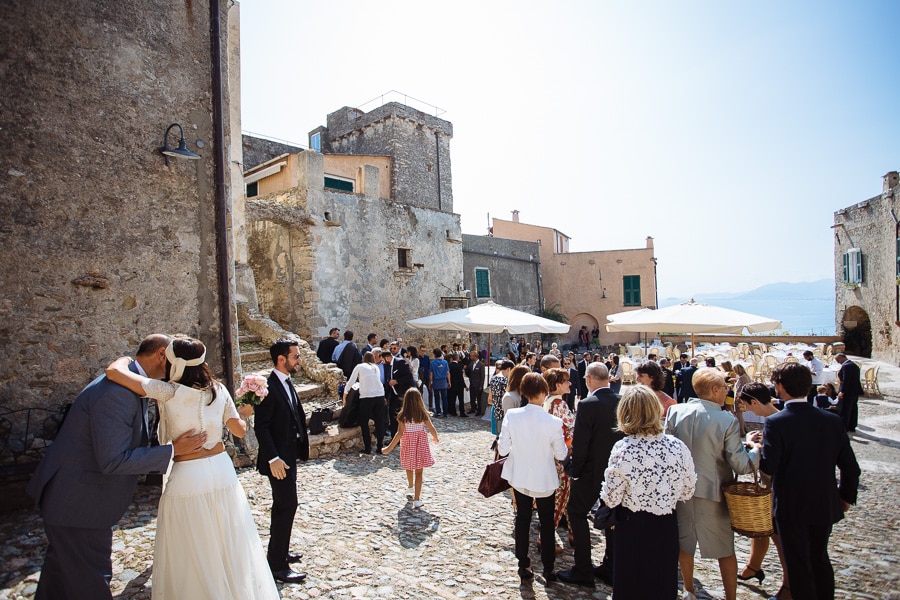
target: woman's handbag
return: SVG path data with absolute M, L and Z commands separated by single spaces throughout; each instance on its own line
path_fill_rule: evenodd
M 477 491 L 487 498 L 511 488 L 509 482 L 502 478 L 502 470 L 507 457 L 505 457 L 490 463 L 486 466 Z
M 611 528 L 618 524 L 617 513 L 616 507 L 610 507 L 604 503 L 601 504 L 594 513 L 594 528 L 602 530 Z
M 766 488 L 759 484 L 759 471 L 753 466 L 754 482 L 735 482 L 723 485 L 722 490 L 728 507 L 733 531 L 751 538 L 771 536 L 774 532 L 772 516 L 773 509 L 772 494 L 771 488 Z
M 355 383 L 350 389 L 347 395 L 347 402 L 343 407 L 339 419 L 339 427 L 346 428 L 358 427 L 359 413 L 359 384 Z

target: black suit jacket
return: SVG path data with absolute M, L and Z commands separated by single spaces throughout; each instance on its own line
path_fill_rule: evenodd
M 675 398 L 674 372 L 665 367 L 661 367 L 665 380 L 664 385 L 662 391 L 671 397 Z
M 356 366 L 362 362 L 362 356 L 359 350 L 354 343 L 351 342 L 345 346 L 337 360 L 336 364 L 342 371 L 348 379 Z
M 577 369 L 579 376 L 579 380 L 578 393 L 581 398 L 587 398 L 589 390 L 587 388 L 585 376 L 588 362 L 584 360 L 577 361 Z
M 268 379 L 268 394 L 255 409 L 255 424 L 254 428 L 259 444 L 257 467 L 261 474 L 270 475 L 269 461 L 278 456 L 292 469 L 296 464 L 298 459 L 306 461 L 309 457 L 309 443 L 305 413 L 299 402 L 297 412 L 292 411 L 287 391 L 273 369 Z
M 483 390 L 484 388 L 485 375 L 484 364 L 480 359 L 476 362 L 467 364 L 464 371 L 469 378 L 469 386 L 470 390 Z
M 697 371 L 697 367 L 689 366 L 679 370 L 677 373 L 678 389 L 678 398 L 681 402 L 696 396 L 692 385 L 692 380 L 693 374 Z
M 767 418 L 763 432 L 764 443 L 760 465 L 761 470 L 772 476 L 775 518 L 779 520 L 788 520 L 797 524 L 830 525 L 844 518 L 840 499 L 852 504 L 856 502 L 860 471 L 843 422 L 836 414 L 821 410 L 804 401 L 790 403 L 780 412 Z M 839 485 L 835 486 L 835 466 L 840 470 Z
M 321 341 L 318 346 L 316 353 L 320 361 L 324 364 L 332 363 L 332 355 L 335 348 L 339 345 L 339 341 L 329 336 Z
M 390 365 L 385 364 L 385 385 L 387 397 L 402 399 L 407 390 L 414 386 L 414 380 L 409 365 L 406 361 L 394 358 Z M 387 384 L 391 380 L 396 380 L 397 384 L 392 388 Z
M 571 452 L 571 461 L 567 472 L 572 477 L 585 480 L 589 485 L 582 488 L 599 494 L 613 445 L 625 436 L 615 429 L 617 425 L 616 411 L 620 396 L 607 388 L 599 388 L 595 393 L 580 401 L 577 407 Z
M 838 373 L 838 377 L 840 381 L 839 393 L 842 392 L 846 397 L 857 398 L 863 394 L 863 390 L 860 379 L 860 368 L 856 363 L 848 359 L 842 365 Z

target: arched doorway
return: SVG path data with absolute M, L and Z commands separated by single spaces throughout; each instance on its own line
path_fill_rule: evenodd
M 572 350 L 586 349 L 581 343 L 579 337 L 579 333 L 582 327 L 586 327 L 590 339 L 592 339 L 590 334 L 595 330 L 599 330 L 599 323 L 593 316 L 587 313 L 580 313 L 571 319 L 571 323 L 570 331 L 567 337 L 566 342 Z
M 867 358 L 871 358 L 872 344 L 872 334 L 869 316 L 865 310 L 858 306 L 851 306 L 844 310 L 842 321 L 842 338 L 845 345 L 845 353 Z

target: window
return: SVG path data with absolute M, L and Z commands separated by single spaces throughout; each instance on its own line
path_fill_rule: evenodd
M 864 282 L 864 258 L 859 248 L 850 248 L 843 256 L 843 279 L 844 283 L 855 284 L 860 284 Z
M 896 275 L 900 278 L 900 235 L 898 235 L 896 243 L 896 257 L 897 255 L 896 264 Z
M 481 298 L 491 297 L 489 270 L 488 269 L 478 268 L 475 269 L 476 289 L 476 297 Z
M 254 197 L 258 195 L 258 182 L 253 182 L 246 185 L 246 197 L 249 198 Z
M 344 192 L 354 192 L 354 180 L 350 179 L 342 178 L 335 176 L 329 176 L 327 174 L 324 178 L 324 188 Z
M 317 152 L 321 153 L 321 133 L 314 133 L 310 139 L 310 143 L 311 149 Z
M 623 277 L 624 299 L 624 306 L 641 306 L 640 275 L 628 275 Z
M 402 269 L 408 269 L 412 267 L 410 253 L 410 249 L 398 248 L 398 267 Z

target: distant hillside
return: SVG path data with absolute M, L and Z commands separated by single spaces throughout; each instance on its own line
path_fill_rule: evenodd
M 768 284 L 747 292 L 733 293 L 700 293 L 692 298 L 697 301 L 781 320 L 783 331 L 798 335 L 815 334 L 833 335 L 835 331 L 835 300 L 833 279 L 823 279 L 811 282 L 791 283 L 784 282 Z M 690 300 L 690 298 L 677 298 L 671 297 L 660 301 L 660 307 L 666 307 Z

